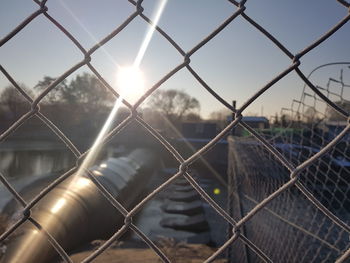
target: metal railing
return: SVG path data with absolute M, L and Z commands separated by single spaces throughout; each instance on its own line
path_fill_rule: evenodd
M 232 233 L 229 239 L 213 254 L 205 262 L 211 262 L 224 252 L 226 248 L 241 241 L 262 261 L 271 262 L 273 257 L 257 245 L 244 232 L 244 227 L 256 217 L 260 215 L 269 204 L 291 189 L 296 188 L 313 204 L 314 208 L 345 232 L 350 233 L 350 227 L 342 220 L 320 202 L 307 188 L 300 179 L 303 172 L 320 158 L 332 149 L 346 134 L 350 128 L 350 124 L 347 124 L 337 137 L 332 140 L 314 155 L 298 165 L 293 164 L 266 139 L 244 122 L 242 120 L 245 109 L 277 82 L 293 71 L 298 75 L 317 96 L 345 118 L 349 118 L 349 113 L 326 97 L 304 74 L 299 68 L 301 64 L 300 59 L 336 32 L 350 20 L 349 13 L 327 32 L 296 55 L 290 51 L 266 29 L 261 26 L 252 18 L 246 14 L 246 1 L 239 1 L 229 0 L 231 4 L 237 7 L 236 11 L 218 27 L 190 50 L 186 51 L 162 29 L 155 24 L 155 30 L 175 48 L 183 58 L 183 62 L 172 69 L 157 82 L 133 105 L 123 100 L 124 105 L 130 110 L 129 116 L 103 138 L 101 144 L 105 144 L 132 122 L 137 122 L 149 133 L 157 139 L 175 158 L 178 162 L 178 172 L 152 192 L 133 208 L 129 210 L 125 209 L 90 173 L 89 175 L 103 194 L 111 203 L 125 218 L 123 226 L 105 243 L 85 259 L 84 262 L 90 262 L 109 247 L 114 241 L 119 239 L 126 231 L 131 230 L 137 233 L 157 254 L 165 262 L 170 262 L 161 249 L 137 228 L 132 219 L 143 207 L 149 201 L 177 178 L 182 177 L 186 179 L 207 203 L 230 224 Z M 187 172 L 188 168 L 204 154 L 212 149 L 219 140 L 223 139 L 231 129 L 239 125 L 248 130 L 281 165 L 287 170 L 290 177 L 283 185 L 279 185 L 256 203 L 252 204 L 251 209 L 238 220 L 236 220 L 213 200 Z M 191 57 L 238 17 L 243 19 L 272 42 L 277 47 L 290 59 L 291 64 L 261 88 L 238 109 L 234 109 L 232 105 L 214 91 L 191 66 Z M 233 121 L 205 146 L 185 160 L 176 150 L 167 139 L 154 129 L 138 114 L 137 110 L 144 101 L 165 82 L 182 69 L 185 69 L 214 97 L 223 105 L 234 113 Z M 40 110 L 40 102 L 60 83 L 74 72 L 83 66 L 87 66 L 101 82 L 116 98 L 121 97 L 107 82 L 91 63 L 92 55 L 100 48 L 114 38 L 136 18 L 140 18 L 146 23 L 153 25 L 152 20 L 143 13 L 142 1 L 128 1 L 135 7 L 135 11 L 118 27 L 87 51 L 72 34 L 50 14 L 45 0 L 40 1 L 34 0 L 39 8 L 29 16 L 0 41 L 0 48 L 18 33 L 39 17 L 43 17 L 65 35 L 81 52 L 83 57 L 81 61 L 74 65 L 61 75 L 33 100 L 4 67 L 0 65 L 0 70 L 8 80 L 22 95 L 31 104 L 31 109 L 22 116 L 5 131 L 0 136 L 0 142 L 4 141 L 18 128 L 34 116 L 38 117 L 47 127 L 51 129 L 76 157 L 78 165 L 85 158 L 89 151 L 81 153 L 74 144 Z M 66 251 L 58 243 L 37 221 L 31 217 L 31 209 L 48 193 L 61 182 L 76 172 L 79 167 L 77 165 L 57 179 L 44 189 L 31 202 L 25 202 L 4 176 L 0 174 L 0 180 L 23 207 L 21 219 L 10 227 L 0 237 L 1 242 L 12 234 L 19 226 L 28 221 L 47 235 L 49 241 L 65 262 L 72 262 Z M 340 255 L 336 262 L 343 262 L 350 257 L 350 248 Z M 350 4 L 343 0 L 336 1 L 348 11 Z

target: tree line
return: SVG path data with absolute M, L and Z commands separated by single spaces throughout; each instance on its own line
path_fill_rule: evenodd
M 65 79 L 46 95 L 40 103 L 40 111 L 45 115 L 66 134 L 73 136 L 78 136 L 82 131 L 87 136 L 94 136 L 101 128 L 111 110 L 116 99 L 110 91 L 102 84 L 98 78 L 93 75 L 86 73 L 81 73 L 69 81 Z M 170 89 L 161 89 L 154 92 L 147 101 L 146 105 L 141 110 L 141 114 L 143 114 L 145 119 L 158 128 L 161 128 L 170 124 L 176 127 L 183 121 L 187 120 L 192 121 L 198 121 L 202 119 L 199 114 L 200 106 L 199 101 L 185 92 L 180 90 Z M 0 130 L 4 130 L 17 120 L 24 114 L 30 110 L 31 105 L 20 92 L 11 85 L 0 91 Z M 19 86 L 33 99 L 46 89 L 56 79 L 52 77 L 46 76 L 31 89 L 23 84 Z M 118 111 L 118 115 L 115 119 L 114 126 L 128 116 L 129 112 L 127 108 L 123 107 Z M 39 121 L 34 118 L 31 122 L 35 126 Z M 32 125 L 27 125 L 30 129 Z

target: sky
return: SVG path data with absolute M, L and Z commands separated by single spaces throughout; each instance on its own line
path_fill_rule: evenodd
M 292 64 L 291 60 L 286 56 L 268 39 L 241 17 L 238 17 L 213 39 L 191 56 L 191 66 L 211 88 L 229 102 L 236 99 L 238 107 L 274 77 Z M 22 83 L 31 89 L 45 76 L 57 77 L 83 59 L 83 55 L 71 41 L 41 14 L 13 38 L 0 48 L 0 63 L 18 83 Z M 349 11 L 335 0 L 279 0 L 247 0 L 245 12 L 274 36 L 294 54 L 313 42 L 340 21 Z M 98 1 L 82 0 L 48 0 L 47 5 L 49 14 L 57 20 L 87 49 L 110 33 L 135 11 L 135 6 L 125 0 L 102 0 Z M 190 50 L 235 12 L 238 9 L 227 0 L 168 0 L 158 24 L 185 52 Z M 116 84 L 116 72 L 118 66 L 126 66 L 132 64 L 150 27 L 145 21 L 137 17 L 120 33 L 92 55 L 92 64 L 109 83 L 113 88 Z M 175 67 L 183 62 L 183 57 L 159 33 L 155 31 L 140 65 L 145 77 L 146 88 L 149 88 Z M 292 72 L 282 79 L 245 110 L 244 115 L 259 114 L 269 116 L 273 115 L 283 107 L 289 107 L 293 99 L 299 99 L 303 89 L 303 83 L 296 73 Z M 341 61 L 350 61 L 350 23 L 347 23 L 330 38 L 302 58 L 300 68 L 306 76 L 316 67 L 325 63 Z M 201 115 L 206 118 L 212 112 L 224 107 L 208 93 L 186 69 L 182 69 L 162 85 L 161 89 L 177 89 L 182 90 L 197 98 L 201 104 Z M 24 19 L 39 8 L 35 1 L 23 0 L 0 0 L 0 39 L 5 36 Z M 312 80 L 315 84 L 322 85 L 326 83 L 328 77 L 338 77 L 339 68 L 330 68 L 314 76 Z M 161 0 L 143 0 L 144 14 L 152 18 Z M 68 80 L 83 72 L 91 72 L 85 65 L 71 75 Z M 9 84 L 5 77 L 0 74 L 0 90 Z

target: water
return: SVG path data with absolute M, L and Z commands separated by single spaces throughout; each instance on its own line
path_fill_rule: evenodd
M 75 159 L 73 155 L 69 150 L 57 145 L 55 145 L 45 142 L 21 142 L 20 146 L 15 142 L 6 143 L 7 144 L 2 144 L 0 150 L 0 171 L 16 190 L 19 191 L 27 185 L 41 177 L 46 176 L 61 171 L 67 170 L 74 165 Z M 4 185 L 0 184 L 0 211 L 11 197 L 9 192 Z

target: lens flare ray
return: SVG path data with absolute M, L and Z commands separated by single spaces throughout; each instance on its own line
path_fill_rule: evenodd
M 167 1 L 168 0 L 162 0 L 158 7 L 154 17 L 152 20 L 153 22 L 150 29 L 147 33 L 145 38 L 141 46 L 134 62 L 134 66 L 137 68 L 139 67 L 147 49 L 151 40 L 157 25 L 166 5 Z
M 112 58 L 114 63 L 117 67 L 117 86 L 119 86 L 121 96 L 117 99 L 106 121 L 94 142 L 91 148 L 81 164 L 72 181 L 71 185 L 78 183 L 86 171 L 86 170 L 90 168 L 95 161 L 102 147 L 102 143 L 103 139 L 110 130 L 118 110 L 122 105 L 123 98 L 128 96 L 128 93 L 140 93 L 144 92 L 143 86 L 144 86 L 142 73 L 139 68 L 140 65 L 151 40 L 157 24 L 165 7 L 167 0 L 162 0 L 158 7 L 152 24 L 143 41 L 135 59 L 132 67 L 119 67 Z M 71 10 L 61 1 L 63 5 L 84 30 L 95 40 L 95 38 L 77 18 Z M 64 205 L 60 198 L 55 205 L 51 208 L 55 211 Z M 110 59 L 112 57 L 104 50 Z M 138 90 L 142 88 L 142 92 Z M 119 77 L 119 84 L 118 82 Z

